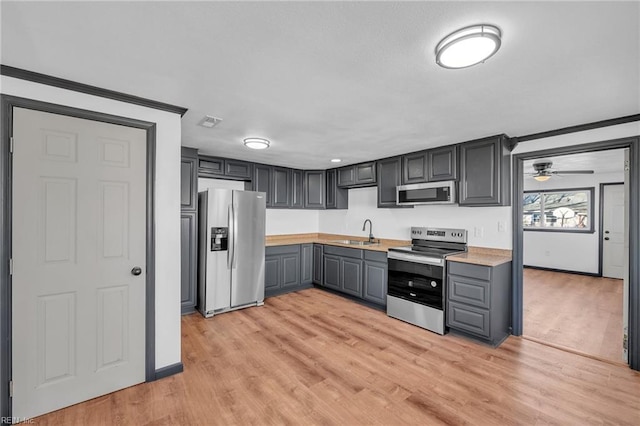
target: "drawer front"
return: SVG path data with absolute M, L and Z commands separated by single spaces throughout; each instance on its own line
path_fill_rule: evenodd
M 487 310 L 450 301 L 447 305 L 447 310 L 446 314 L 447 318 L 447 325 L 453 328 L 472 333 L 486 338 L 490 338 L 490 312 Z
M 270 256 L 288 254 L 300 254 L 300 245 L 296 244 L 297 245 L 274 246 L 265 247 L 265 255 Z
M 487 281 L 477 280 L 472 278 L 454 275 L 450 274 L 448 280 L 448 296 L 449 300 L 456 301 L 487 309 L 490 309 L 490 283 Z
M 482 280 L 491 281 L 491 267 L 452 261 L 448 261 L 448 271 L 450 274 L 457 275 L 474 278 Z
M 387 253 L 385 252 L 370 250 L 366 250 L 365 248 L 364 253 L 364 258 L 365 260 L 369 260 L 377 262 L 382 262 L 386 263 L 387 261 Z
M 349 257 L 353 258 L 362 259 L 363 257 L 363 250 L 359 249 L 355 249 L 337 246 L 325 245 L 324 248 L 324 253 L 327 254 L 339 256 L 344 257 Z

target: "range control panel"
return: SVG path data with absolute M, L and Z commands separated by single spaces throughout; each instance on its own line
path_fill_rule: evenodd
M 463 243 L 467 244 L 467 230 L 463 229 L 445 228 L 412 227 L 411 228 L 411 239 L 417 239 L 435 241 Z

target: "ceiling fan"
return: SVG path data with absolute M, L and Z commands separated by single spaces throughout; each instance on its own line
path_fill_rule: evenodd
M 546 160 L 532 164 L 535 171 L 534 173 L 528 173 L 536 180 L 540 182 L 546 181 L 555 175 L 580 174 L 592 174 L 595 172 L 592 170 L 566 170 L 560 171 L 552 170 L 551 168 L 553 164 L 551 160 Z

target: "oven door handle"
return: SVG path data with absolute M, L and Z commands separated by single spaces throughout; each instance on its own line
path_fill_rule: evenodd
M 392 251 L 388 251 L 388 258 L 391 259 L 399 260 L 417 263 L 421 264 L 425 264 L 439 266 L 444 266 L 444 259 L 434 258 L 420 255 L 416 255 L 404 253 L 400 253 Z

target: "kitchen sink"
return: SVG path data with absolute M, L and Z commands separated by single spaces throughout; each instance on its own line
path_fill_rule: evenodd
M 355 245 L 359 246 L 372 245 L 378 245 L 381 243 L 377 242 L 373 242 L 356 240 L 332 240 L 328 242 L 335 243 L 336 243 L 348 245 Z

